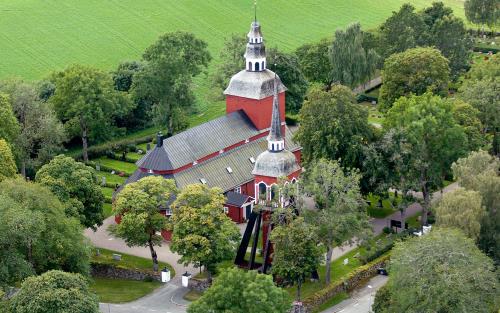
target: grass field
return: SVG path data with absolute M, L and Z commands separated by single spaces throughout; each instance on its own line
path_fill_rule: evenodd
M 121 303 L 133 301 L 150 293 L 163 284 L 157 281 L 148 282 L 144 281 L 137 281 L 121 279 L 94 278 L 90 286 L 90 289 L 97 294 L 100 302 L 109 303 Z

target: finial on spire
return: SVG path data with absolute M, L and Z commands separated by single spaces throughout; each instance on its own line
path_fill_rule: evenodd
M 257 22 L 257 0 L 255 0 L 254 3 L 254 21 Z

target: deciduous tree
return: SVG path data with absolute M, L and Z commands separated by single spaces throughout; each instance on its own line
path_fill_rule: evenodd
M 13 144 L 19 133 L 20 129 L 18 122 L 14 115 L 9 97 L 7 95 L 0 93 L 0 139 L 6 140 L 9 144 Z
M 225 39 L 224 45 L 219 55 L 220 61 L 212 77 L 212 86 L 216 88 L 217 92 L 216 98 L 223 99 L 223 91 L 228 85 L 231 77 L 245 68 L 245 61 L 244 57 L 246 46 L 248 40 L 245 35 L 235 34 L 231 34 L 231 37 Z
M 20 179 L 7 180 L 0 183 L 0 243 L 0 285 L 11 285 L 29 275 L 42 273 L 48 270 L 57 269 L 82 274 L 86 276 L 89 274 L 89 248 L 84 238 L 82 227 L 77 219 L 66 217 L 63 206 L 57 198 L 48 189 L 37 184 L 24 181 Z
M 330 52 L 330 56 L 332 68 L 331 73 L 332 77 L 330 81 L 354 88 L 372 78 L 375 72 L 379 56 L 373 49 L 366 50 L 363 46 L 363 34 L 359 23 L 349 25 L 345 30 L 336 30 L 334 40 Z
M 301 287 L 306 278 L 319 266 L 321 254 L 318 244 L 319 240 L 317 236 L 317 232 L 315 228 L 305 222 L 303 217 L 297 217 L 285 224 L 278 225 L 272 230 L 270 239 L 274 246 L 272 272 L 274 274 L 288 282 L 297 283 L 297 291 L 296 300 L 300 302 L 301 296 Z
M 427 213 L 429 208 L 431 192 L 442 185 L 444 178 L 449 171 L 451 164 L 464 154 L 467 146 L 467 140 L 463 128 L 457 124 L 453 117 L 452 106 L 450 102 L 428 93 L 421 96 L 401 97 L 387 113 L 383 128 L 389 130 L 393 128 L 402 133 L 407 144 L 404 146 L 409 149 L 408 158 L 402 174 L 405 178 L 406 184 L 415 186 L 422 192 L 424 200 L 422 224 L 425 225 L 427 220 Z
M 227 217 L 223 210 L 225 199 L 221 189 L 217 188 L 208 188 L 206 185 L 196 184 L 185 187 L 178 196 L 173 205 L 173 214 L 170 220 L 170 228 L 173 230 L 170 249 L 175 252 L 181 255 L 179 262 L 186 265 L 191 263 L 196 267 L 204 266 L 207 271 L 209 281 L 211 281 L 212 275 L 216 270 L 216 265 L 222 261 L 234 258 L 237 246 L 239 242 L 240 236 L 239 230 L 229 217 Z
M 444 195 L 435 209 L 436 217 L 436 225 L 446 227 L 454 227 L 463 231 L 465 235 L 475 240 L 479 237 L 481 226 L 481 221 L 486 212 L 482 204 L 481 196 L 478 192 L 466 190 L 462 188 L 460 188 Z
M 78 274 L 68 273 L 54 270 L 35 277 L 28 278 L 23 282 L 19 291 L 11 301 L 10 310 L 14 313 L 62 313 L 66 312 L 79 313 L 99 313 L 99 305 L 97 296 L 90 290 L 88 280 Z
M 468 144 L 467 151 L 476 151 L 487 146 L 491 142 L 491 138 L 488 138 L 483 132 L 484 128 L 481 121 L 479 118 L 480 111 L 468 104 L 458 99 L 453 101 L 453 115 L 456 122 L 463 127 L 468 140 L 467 139 Z
M 176 123 L 175 119 L 182 118 L 182 113 L 194 104 L 194 95 L 191 89 L 192 78 L 202 72 L 203 68 L 207 67 L 211 57 L 207 49 L 207 44 L 190 33 L 179 31 L 162 35 L 157 41 L 145 50 L 143 57 L 145 68 L 134 76 L 133 88 L 137 97 L 150 99 L 153 103 L 154 121 L 159 125 L 166 125 L 170 137 L 176 128 L 181 129 L 188 125 Z
M 449 79 L 449 70 L 448 61 L 436 48 L 414 48 L 401 53 L 394 54 L 385 60 L 384 66 L 382 72 L 383 85 L 380 90 L 380 101 L 382 110 L 388 110 L 398 98 L 412 94 L 421 95 L 429 91 L 435 94 L 443 96 L 447 94 Z
M 500 14 L 500 10 L 498 0 L 466 0 L 464 3 L 465 15 L 468 21 L 474 24 L 482 26 L 484 31 L 484 26 L 486 25 L 490 27 L 498 23 L 498 19 Z
M 302 154 L 304 161 L 307 163 L 317 159 L 324 158 L 334 160 L 340 159 L 341 165 L 347 167 L 356 167 L 360 162 L 360 157 L 362 153 L 362 148 L 370 139 L 372 135 L 372 130 L 368 122 L 368 112 L 361 106 L 357 105 L 354 95 L 349 88 L 339 85 L 334 85 L 330 91 L 314 90 L 309 93 L 300 112 L 299 118 L 301 126 L 296 133 L 295 138 L 303 146 Z
M 437 229 L 422 237 L 415 237 L 406 241 L 397 243 L 393 249 L 389 268 L 390 276 L 385 296 L 390 301 L 385 301 L 385 305 L 377 305 L 376 308 L 386 307 L 376 313 L 405 312 L 411 313 L 422 312 L 492 312 L 498 303 L 498 282 L 492 261 L 475 246 L 473 240 L 466 237 L 457 230 L 445 229 Z
M 153 264 L 153 270 L 158 271 L 158 260 L 154 246 L 161 246 L 163 238 L 159 233 L 166 228 L 166 217 L 160 213 L 160 208 L 166 208 L 169 200 L 177 194 L 177 189 L 173 180 L 169 180 L 158 176 L 150 176 L 141 179 L 137 182 L 126 185 L 119 194 L 114 205 L 114 213 L 121 216 L 121 221 L 114 230 L 117 236 L 125 240 L 127 246 L 138 246 L 149 247 Z
M 95 142 L 110 138 L 117 133 L 118 129 L 115 126 L 115 118 L 126 114 L 132 109 L 133 105 L 126 95 L 115 90 L 113 85 L 113 81 L 110 75 L 99 70 L 90 67 L 78 65 L 74 65 L 61 72 L 54 74 L 52 78 L 55 88 L 54 94 L 49 101 L 53 106 L 59 119 L 64 123 L 66 128 L 72 136 L 78 135 L 82 138 L 83 156 L 84 162 L 88 161 L 88 148 L 89 142 Z
M 290 309 L 290 301 L 287 292 L 279 287 L 275 286 L 271 276 L 267 275 L 259 274 L 255 271 L 245 271 L 235 268 L 230 268 L 219 275 L 210 288 L 204 293 L 202 297 L 191 304 L 188 309 L 188 313 L 204 313 L 208 312 L 219 313 L 231 312 L 236 313 L 287 313 Z
M 0 182 L 6 179 L 11 178 L 15 176 L 17 172 L 17 168 L 15 162 L 14 157 L 10 148 L 6 141 L 4 139 L 0 139 Z
M 29 174 L 31 178 L 41 166 L 49 161 L 58 153 L 62 152 L 63 147 L 62 145 L 66 138 L 66 134 L 62 124 L 56 117 L 54 112 L 51 107 L 44 103 L 39 98 L 39 94 L 34 85 L 18 80 L 7 80 L 0 83 L 0 90 L 9 95 L 12 103 L 13 110 L 20 126 L 20 133 L 15 140 L 16 154 L 19 160 L 21 174 L 25 177 Z
M 360 174 L 355 171 L 344 171 L 336 161 L 329 161 L 322 159 L 310 164 L 303 183 L 306 194 L 311 194 L 315 201 L 318 210 L 310 213 L 310 222 L 317 227 L 319 239 L 326 249 L 326 267 L 325 280 L 326 284 L 330 284 L 330 276 L 333 247 L 341 245 L 356 238 L 360 240 L 369 232 L 370 228 L 369 220 L 359 186 Z
M 98 183 L 98 179 L 94 169 L 69 157 L 60 154 L 47 164 L 42 167 L 36 174 L 35 181 L 49 188 L 59 199 L 64 205 L 66 209 L 66 215 L 75 217 L 80 220 L 83 226 L 95 229 L 102 224 L 104 218 L 102 208 L 103 210 L 104 197 L 101 189 Z
M 306 44 L 299 47 L 295 52 L 299 61 L 301 71 L 310 82 L 317 82 L 327 86 L 331 85 L 332 81 L 331 69 L 332 67 L 329 50 L 332 44 L 331 40 L 323 39 L 317 43 L 311 44 Z

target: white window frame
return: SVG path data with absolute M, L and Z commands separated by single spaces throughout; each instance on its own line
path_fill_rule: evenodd
M 229 212 L 229 207 L 225 206 L 223 208 L 225 214 L 228 214 Z
M 239 194 L 243 193 L 241 191 L 241 186 L 238 186 L 234 188 L 234 192 Z
M 165 211 L 165 215 L 168 216 L 172 216 L 173 212 L 171 208 L 167 208 Z

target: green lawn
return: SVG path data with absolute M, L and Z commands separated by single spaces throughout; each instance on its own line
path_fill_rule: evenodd
M 378 105 L 374 105 L 368 102 L 363 102 L 359 104 L 362 105 L 368 110 L 368 122 L 371 124 L 380 125 L 383 123 L 384 119 L 384 114 L 379 111 L 378 110 Z
M 106 187 L 101 187 L 101 189 L 105 197 L 112 197 L 114 190 L 114 189 Z
M 414 228 L 418 229 L 421 227 L 421 223 L 420 223 L 419 219 L 421 215 L 421 213 L 419 213 L 415 215 L 407 218 L 406 221 L 408 223 L 408 227 L 410 228 Z
M 112 215 L 113 215 L 112 208 L 112 204 L 108 203 L 104 203 L 103 208 L 104 217 L 106 218 Z
M 97 175 L 99 178 L 101 183 L 101 181 L 103 176 L 106 177 L 106 182 L 109 183 L 114 184 L 118 184 L 120 185 L 124 183 L 126 179 L 126 177 L 122 177 L 118 175 L 103 171 L 96 171 Z M 101 164 L 103 164 L 102 161 Z
M 135 269 L 148 271 L 152 271 L 152 260 L 149 258 L 144 258 L 130 255 L 102 248 L 98 248 L 100 252 L 99 256 L 96 255 L 96 248 L 94 248 L 92 252 L 91 261 L 92 262 L 111 264 L 120 267 L 128 269 Z M 159 268 L 162 269 L 167 266 L 171 272 L 171 278 L 175 277 L 175 272 L 171 265 L 164 262 L 159 262 Z M 120 261 L 113 260 L 112 255 L 115 253 L 120 254 L 122 257 Z
M 397 210 L 392 201 L 393 197 L 393 196 L 389 199 L 383 199 L 382 202 L 382 207 L 378 206 L 379 199 L 380 197 L 376 195 L 374 195 L 370 193 L 367 197 L 367 200 L 370 201 L 370 205 L 368 206 L 367 211 L 368 215 L 375 218 L 383 218 L 397 211 Z
M 107 158 L 107 157 L 104 156 L 97 159 L 91 160 L 97 162 L 98 162 L 102 165 L 113 169 L 117 171 L 123 172 L 129 175 L 131 175 L 138 168 L 135 164 Z
M 100 302 L 109 303 L 121 303 L 133 301 L 150 293 L 162 285 L 162 283 L 155 281 L 151 282 L 127 280 L 122 279 L 94 278 L 90 286 L 91 290 L 97 294 Z

